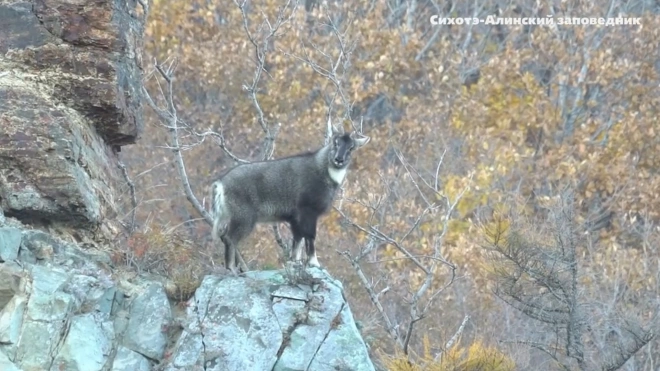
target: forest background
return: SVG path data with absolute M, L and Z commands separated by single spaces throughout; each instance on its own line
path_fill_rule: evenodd
M 651 0 L 594 2 L 574 1 L 477 0 L 468 2 L 425 0 L 352 1 L 214 0 L 153 0 L 150 4 L 143 59 L 146 89 L 159 107 L 166 105 L 166 83 L 154 69 L 154 61 L 166 67 L 178 63 L 171 84 L 178 120 L 178 145 L 172 143 L 172 129 L 145 103 L 146 131 L 137 145 L 125 147 L 120 154 L 134 184 L 136 230 L 129 239 L 130 263 L 148 270 L 158 270 L 145 262 L 161 259 L 158 268 L 190 285 L 222 263 L 222 248 L 212 246 L 209 227 L 186 197 L 176 159 L 181 153 L 192 192 L 207 209 L 210 183 L 223 171 L 238 162 L 280 157 L 321 147 L 328 116 L 337 127 L 360 130 L 372 140 L 357 152 L 335 208 L 319 224 L 317 250 L 321 264 L 344 284 L 349 301 L 374 360 L 393 369 L 415 369 L 395 357 L 448 369 L 450 362 L 469 368 L 470 362 L 496 362 L 492 369 L 601 369 L 656 370 L 660 364 L 660 343 L 652 336 L 658 329 L 660 234 L 660 127 L 656 124 L 660 106 L 660 4 Z M 261 225 L 241 250 L 252 269 L 281 268 L 282 253 L 269 227 Z M 552 18 L 554 23 L 538 25 L 473 23 L 433 25 L 430 16 L 473 18 Z M 558 24 L 563 17 L 639 18 L 639 25 Z M 126 187 L 123 200 L 130 204 L 131 187 Z M 288 230 L 281 225 L 281 236 L 288 242 Z

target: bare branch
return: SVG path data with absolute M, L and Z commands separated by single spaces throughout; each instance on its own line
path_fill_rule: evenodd
M 263 110 L 260 105 L 257 97 L 258 87 L 261 80 L 262 74 L 265 70 L 266 53 L 265 47 L 276 34 L 280 27 L 289 22 L 295 11 L 297 3 L 294 6 L 289 16 L 285 17 L 284 13 L 290 6 L 292 0 L 288 0 L 280 10 L 274 25 L 271 25 L 264 15 L 265 23 L 268 25 L 269 31 L 263 40 L 263 44 L 260 45 L 250 31 L 245 7 L 246 1 L 239 4 L 237 0 L 233 0 L 241 12 L 244 30 L 248 39 L 255 49 L 256 59 L 257 64 L 251 85 L 243 85 L 244 90 L 248 92 L 254 107 L 257 112 L 257 119 L 265 135 L 262 150 L 262 160 L 267 160 L 271 158 L 274 151 L 274 144 L 281 125 L 279 123 L 272 127 L 267 123 Z
M 418 62 L 422 60 L 426 53 L 436 41 L 440 34 L 440 32 L 443 28 L 439 25 L 436 25 L 434 33 L 416 56 L 414 60 Z M 444 17 L 443 13 L 440 12 L 440 8 L 436 2 L 432 0 L 432 3 L 437 12 L 437 16 Z M 455 2 L 451 2 L 451 9 L 449 10 L 449 14 L 452 13 L 455 7 Z
M 503 343 L 517 344 L 524 345 L 528 346 L 541 351 L 548 355 L 558 364 L 565 370 L 569 371 L 573 369 L 567 364 L 559 359 L 557 355 L 557 351 L 558 351 L 557 347 L 536 342 L 526 341 L 500 341 Z
M 440 351 L 433 360 L 437 362 L 440 358 L 444 352 L 452 348 L 457 342 L 459 338 L 462 334 L 465 327 L 469 319 L 469 315 L 465 315 L 464 319 L 455 333 L 445 345 L 444 350 Z
M 160 119 L 166 123 L 170 135 L 171 147 L 175 157 L 175 164 L 179 173 L 186 198 L 200 214 L 209 225 L 213 225 L 213 221 L 211 216 L 202 206 L 193 193 L 187 174 L 179 142 L 178 122 L 177 113 L 173 99 L 173 75 L 176 68 L 176 61 L 172 61 L 166 69 L 161 65 L 155 62 L 155 68 L 160 74 L 167 84 L 167 92 L 163 94 L 168 108 L 165 110 L 158 107 L 153 100 L 146 87 L 142 86 L 142 92 L 148 104 L 158 115 Z M 239 251 L 237 253 L 237 258 L 243 270 L 247 272 L 247 266 Z
M 328 13 L 327 17 L 328 21 L 326 25 L 331 31 L 337 41 L 338 53 L 337 58 L 334 58 L 312 43 L 312 47 L 327 60 L 328 67 L 321 67 L 317 62 L 313 61 L 302 38 L 300 40 L 303 57 L 298 56 L 281 49 L 279 49 L 284 55 L 300 61 L 312 68 L 315 72 L 329 81 L 335 86 L 335 93 L 328 109 L 328 115 L 330 119 L 332 101 L 338 96 L 340 97 L 344 111 L 343 117 L 350 122 L 355 130 L 355 126 L 352 122 L 351 115 L 353 105 L 346 94 L 343 87 L 343 74 L 338 76 L 339 66 L 348 64 L 348 57 L 352 50 L 346 47 L 345 36 L 347 30 L 343 33 L 339 31 L 335 23 Z M 327 11 L 327 5 L 321 7 Z
M 385 328 L 392 338 L 400 347 L 404 346 L 403 341 L 396 330 L 396 326 L 394 325 L 380 302 L 379 297 L 375 292 L 372 286 L 363 271 L 360 265 L 356 259 L 352 258 L 348 251 L 338 252 L 339 254 L 345 256 L 355 270 L 362 285 L 367 292 L 372 302 L 380 314 L 382 319 L 385 324 Z
M 361 282 L 381 316 L 390 335 L 401 348 L 405 354 L 409 354 L 409 348 L 416 324 L 426 317 L 436 297 L 454 282 L 456 266 L 448 261 L 442 254 L 441 247 L 449 227 L 449 222 L 456 206 L 468 189 L 469 184 L 451 201 L 445 197 L 445 203 L 442 217 L 443 227 L 441 233 L 433 237 L 433 254 L 427 257 L 413 254 L 405 245 L 407 238 L 421 225 L 421 221 L 433 211 L 442 206 L 433 204 L 425 200 L 429 205 L 419 214 L 408 228 L 397 238 L 389 235 L 383 231 L 376 225 L 363 226 L 354 222 L 339 208 L 335 208 L 345 222 L 368 236 L 368 244 L 362 248 L 355 258 L 347 251 L 339 253 L 349 259 Z M 423 280 L 415 290 L 409 290 L 410 300 L 405 300 L 409 305 L 410 318 L 407 323 L 405 335 L 401 335 L 393 321 L 383 309 L 380 296 L 375 294 L 374 286 L 370 284 L 364 273 L 360 264 L 360 260 L 377 249 L 381 245 L 389 245 L 394 247 L 404 255 L 403 259 L 413 262 L 415 269 L 419 269 L 424 273 Z M 433 292 L 429 293 L 434 284 L 439 264 L 449 268 L 450 273 L 448 281 Z M 401 154 L 397 152 L 397 155 L 406 169 L 410 179 L 418 192 L 422 192 L 414 178 L 413 173 L 420 175 L 417 171 L 413 171 Z M 370 209 L 378 208 L 359 201 L 355 201 Z M 424 303 L 421 298 L 428 298 Z M 381 204 L 380 198 L 377 204 Z M 430 264 L 424 264 L 428 260 Z M 430 188 L 434 188 L 427 183 Z
M 608 304 L 591 302 L 586 298 L 584 285 L 580 282 L 579 236 L 575 218 L 575 207 L 572 188 L 565 188 L 556 199 L 556 204 L 550 207 L 547 215 L 536 223 L 545 227 L 547 231 L 534 232 L 550 243 L 542 243 L 524 230 L 532 228 L 526 224 L 513 226 L 502 232 L 489 233 L 490 245 L 497 254 L 495 262 L 497 286 L 494 293 L 506 303 L 533 319 L 549 325 L 556 330 L 556 345 L 552 346 L 526 341 L 518 341 L 548 354 L 565 369 L 573 369 L 569 366 L 574 363 L 582 370 L 593 369 L 614 370 L 619 368 L 653 338 L 653 331 L 644 329 L 638 321 L 625 321 L 619 326 L 614 325 L 615 320 L 607 319 L 615 310 L 615 302 L 621 300 L 618 291 L 618 282 L 614 290 L 615 298 Z M 606 341 L 599 340 L 599 336 L 605 337 L 592 318 L 604 318 L 611 323 L 605 331 L 617 333 L 614 338 Z M 600 357 L 589 356 L 595 350 Z M 588 343 L 583 340 L 588 337 L 593 340 Z M 602 305 L 610 307 L 599 310 Z
M 248 161 L 240 158 L 232 153 L 226 146 L 226 140 L 221 133 L 217 133 L 213 131 L 207 131 L 202 133 L 198 133 L 194 131 L 192 131 L 194 135 L 198 137 L 203 141 L 208 136 L 213 137 L 220 148 L 233 160 L 238 163 L 245 164 L 251 163 Z

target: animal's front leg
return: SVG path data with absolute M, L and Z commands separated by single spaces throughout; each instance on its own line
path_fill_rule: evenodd
M 292 246 L 291 252 L 289 258 L 290 261 L 299 262 L 302 260 L 302 251 L 303 243 L 305 243 L 303 236 L 301 225 L 297 220 L 293 220 L 290 225 L 293 237 Z
M 308 266 L 319 267 L 320 269 L 320 264 L 317 258 L 316 251 L 315 253 L 314 239 L 309 238 L 311 239 L 307 240 L 306 239 L 306 244 L 307 264 Z

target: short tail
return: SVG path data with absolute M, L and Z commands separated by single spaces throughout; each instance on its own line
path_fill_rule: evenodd
M 217 243 L 218 240 L 221 236 L 221 230 L 223 226 L 223 222 L 226 217 L 226 211 L 225 196 L 224 187 L 220 181 L 215 181 L 212 186 L 211 198 L 212 202 L 211 207 L 211 211 L 213 222 L 212 231 L 212 235 L 213 241 Z

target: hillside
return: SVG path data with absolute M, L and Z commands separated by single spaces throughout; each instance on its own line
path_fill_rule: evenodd
M 603 369 L 654 370 L 660 353 L 652 329 L 657 329 L 658 281 L 659 162 L 660 138 L 657 125 L 660 28 L 657 5 L 653 1 L 588 3 L 575 1 L 544 3 L 526 1 L 500 2 L 406 1 L 366 2 L 308 1 L 301 3 L 264 0 L 247 2 L 158 0 L 152 3 L 145 34 L 145 85 L 160 107 L 167 106 L 159 91 L 168 87 L 153 67 L 153 60 L 166 66 L 177 60 L 172 98 L 177 110 L 183 158 L 193 193 L 207 206 L 210 183 L 234 163 L 281 157 L 321 147 L 328 114 L 335 125 L 361 129 L 372 141 L 356 155 L 339 201 L 321 224 L 317 240 L 319 258 L 331 274 L 342 281 L 375 360 L 407 350 L 411 358 L 419 362 L 427 349 L 431 359 L 457 342 L 466 352 L 473 343 L 496 349 L 523 370 L 537 364 L 546 369 Z M 146 131 L 140 144 L 121 152 L 135 184 L 138 230 L 173 228 L 185 238 L 203 244 L 207 255 L 221 261 L 222 249 L 211 245 L 208 227 L 183 191 L 169 132 L 153 110 L 145 109 Z M 254 270 L 279 266 L 280 252 L 270 227 L 261 227 L 242 251 Z M 477 18 L 483 21 L 433 25 L 432 18 Z M 287 242 L 288 230 L 282 225 L 280 231 Z M 522 24 L 521 18 L 534 19 L 534 24 Z

